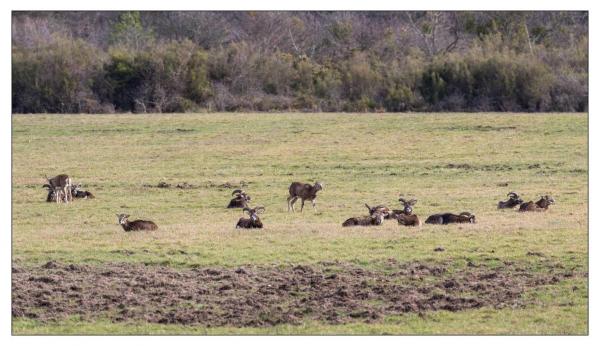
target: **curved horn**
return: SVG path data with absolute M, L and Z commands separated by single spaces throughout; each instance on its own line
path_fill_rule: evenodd
M 411 206 L 416 204 L 417 203 L 417 199 L 412 199 L 408 201 L 408 204 L 411 205 Z
M 514 192 L 509 192 L 507 195 L 507 196 L 512 198 L 515 197 L 513 198 L 518 198 L 518 194 Z
M 371 207 L 366 203 L 364 204 L 366 208 L 370 211 L 371 211 Z
M 233 191 L 232 194 L 233 195 L 237 193 L 243 194 L 244 192 L 244 191 L 240 189 L 237 189 Z
M 399 201 L 403 204 L 407 204 L 406 200 L 403 198 L 399 198 Z
M 247 207 L 245 207 L 244 209 L 243 207 L 243 212 L 248 212 L 249 215 L 251 210 L 251 209 Z
M 260 214 L 258 213 L 263 213 L 265 211 L 265 207 L 261 206 L 256 207 L 254 209 L 255 213 Z

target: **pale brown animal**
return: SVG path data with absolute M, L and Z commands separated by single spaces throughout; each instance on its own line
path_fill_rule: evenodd
M 71 191 L 72 183 L 71 178 L 65 174 L 61 174 L 49 179 L 46 175 L 48 183 L 49 189 L 54 191 L 56 203 L 59 203 L 64 200 L 65 204 L 72 200 L 72 196 Z
M 126 232 L 132 231 L 149 230 L 157 230 L 158 226 L 152 221 L 142 220 L 127 221 L 130 215 L 124 214 L 117 214 L 119 224 L 121 225 Z
M 546 211 L 549 207 L 550 205 L 555 204 L 555 200 L 550 196 L 546 195 L 541 197 L 537 202 L 530 201 L 526 203 L 521 204 L 519 210 L 520 212 L 535 211 Z

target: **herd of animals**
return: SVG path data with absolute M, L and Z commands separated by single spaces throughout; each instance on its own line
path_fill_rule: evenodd
M 403 209 L 390 209 L 384 205 L 378 205 L 374 207 L 364 204 L 368 210 L 368 215 L 349 218 L 342 223 L 342 227 L 359 226 L 377 226 L 382 225 L 385 219 L 395 219 L 399 225 L 420 227 L 422 223 L 420 218 L 413 211 L 413 206 L 417 203 L 416 199 L 406 199 L 400 195 L 399 201 L 402 205 Z M 69 176 L 64 173 L 51 178 L 46 177 L 47 183 L 42 186 L 48 189 L 47 202 L 68 203 L 75 198 L 86 199 L 96 198 L 91 192 L 81 190 L 81 184 L 74 184 Z M 249 216 L 240 218 L 236 224 L 236 228 L 263 228 L 263 224 L 258 215 L 266 211 L 263 206 L 250 207 L 251 198 L 244 190 L 237 189 L 232 192 L 233 197 L 226 208 L 240 208 Z M 300 210 L 302 213 L 305 201 L 310 201 L 314 210 L 316 210 L 316 203 L 317 193 L 323 189 L 323 183 L 317 182 L 313 185 L 294 181 L 289 188 L 289 195 L 287 199 L 288 211 L 295 212 L 294 205 L 297 200 L 302 201 Z M 513 209 L 518 206 L 520 212 L 545 211 L 556 201 L 549 195 L 542 196 L 537 202 L 524 202 L 515 191 L 507 194 L 508 200 L 498 202 L 497 209 Z M 462 212 L 458 214 L 448 213 L 433 214 L 425 220 L 425 224 L 476 223 L 476 217 L 469 212 Z M 159 227 L 153 221 L 143 220 L 128 221 L 129 214 L 117 214 L 118 222 L 126 232 L 142 230 L 155 230 Z

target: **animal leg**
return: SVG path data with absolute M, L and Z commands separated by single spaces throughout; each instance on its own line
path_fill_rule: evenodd
M 299 197 L 292 197 L 291 202 L 290 200 L 290 204 L 292 212 L 295 212 L 294 205 L 298 198 Z
M 306 200 L 302 199 L 301 204 L 301 211 L 302 213 L 303 209 L 305 201 Z
M 316 209 L 316 202 L 313 200 L 311 200 L 312 205 L 313 209 L 316 213 L 317 210 Z

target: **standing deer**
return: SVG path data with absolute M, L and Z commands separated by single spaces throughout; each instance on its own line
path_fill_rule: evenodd
M 292 212 L 295 212 L 293 204 L 297 201 L 299 197 L 301 200 L 301 212 L 303 211 L 303 207 L 306 199 L 307 200 L 311 201 L 314 210 L 316 211 L 316 205 L 315 200 L 317 196 L 317 192 L 323 189 L 324 185 L 320 182 L 316 182 L 314 185 L 306 184 L 298 182 L 293 182 L 289 188 L 289 197 L 287 198 L 288 208 L 288 213 L 291 207 Z
M 53 190 L 55 195 L 56 203 L 60 203 L 64 197 L 65 204 L 72 200 L 72 193 L 71 189 L 72 187 L 72 183 L 71 178 L 65 174 L 61 174 L 51 178 L 46 177 L 48 184 L 49 189 Z

